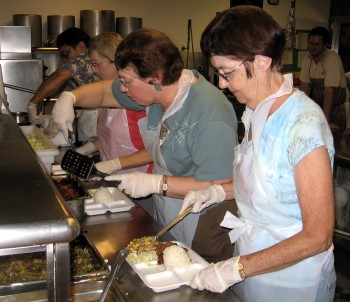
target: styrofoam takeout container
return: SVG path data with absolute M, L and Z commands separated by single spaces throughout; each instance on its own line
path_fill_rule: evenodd
M 127 261 L 130 265 L 143 281 L 145 285 L 152 289 L 155 292 L 162 292 L 171 290 L 176 289 L 183 285 L 189 285 L 194 276 L 200 271 L 204 269 L 210 264 L 194 251 L 182 243 L 177 241 L 172 241 L 179 246 L 187 249 L 189 258 L 191 262 L 190 266 L 186 269 L 175 269 L 167 270 L 164 264 L 160 265 L 156 264 L 151 266 L 141 263 L 133 263 L 127 257 Z
M 20 127 L 22 131 L 25 136 L 30 136 L 33 132 L 36 138 L 36 139 L 40 141 L 43 145 L 45 149 L 39 150 L 34 150 L 37 155 L 39 159 L 45 167 L 46 170 L 48 174 L 51 174 L 51 166 L 54 162 L 54 157 L 59 154 L 59 150 L 58 149 L 45 135 L 42 131 L 42 130 L 37 127 L 34 125 L 30 125 L 28 126 L 20 126 Z
M 104 204 L 95 202 L 93 198 L 96 190 L 88 190 L 89 194 L 93 197 L 90 199 L 85 199 L 85 213 L 90 216 L 91 215 L 96 215 L 105 214 L 108 212 L 114 213 L 121 212 L 130 211 L 135 205 L 125 194 L 118 190 L 118 188 L 112 187 L 107 187 L 113 197 L 113 201 L 108 204 Z

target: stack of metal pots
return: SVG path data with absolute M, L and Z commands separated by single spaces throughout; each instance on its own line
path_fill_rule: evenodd
M 42 19 L 41 15 L 29 14 L 17 14 L 13 15 L 13 25 L 16 26 L 30 26 L 31 28 L 31 47 L 41 47 L 42 45 Z
M 47 45 L 51 47 L 55 47 L 56 45 L 56 40 L 58 35 L 67 29 L 73 27 L 75 27 L 75 17 L 71 15 L 50 15 L 48 16 L 47 17 Z
M 117 18 L 116 19 L 116 32 L 120 34 L 123 38 L 130 33 L 138 29 L 141 29 L 142 27 L 142 18 L 132 17 L 119 17 Z
M 86 32 L 92 38 L 102 33 L 107 32 L 115 32 L 115 12 L 110 10 L 80 10 L 80 28 Z

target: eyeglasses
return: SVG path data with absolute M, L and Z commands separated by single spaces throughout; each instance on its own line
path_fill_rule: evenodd
M 72 48 L 70 47 L 66 50 L 59 51 L 59 55 L 61 59 L 68 59 L 68 57 Z
M 229 82 L 229 79 L 232 74 L 245 62 L 243 60 L 241 63 L 236 66 L 233 70 L 227 73 L 221 73 L 217 71 L 219 70 L 215 69 L 214 71 L 214 74 L 219 77 L 220 77 L 228 82 Z
M 94 68 L 95 66 L 95 68 L 99 66 L 102 62 L 103 61 L 107 60 L 108 61 L 111 63 L 115 63 L 107 58 L 103 58 L 102 60 L 98 61 L 91 61 L 90 59 L 90 63 Z
M 142 79 L 138 76 L 134 76 L 129 74 L 125 72 L 123 72 L 127 74 L 132 78 L 128 81 L 127 81 L 123 78 L 120 77 L 118 73 L 118 78 L 123 86 L 128 87 L 128 86 L 134 79 L 138 79 L 143 81 L 143 79 Z

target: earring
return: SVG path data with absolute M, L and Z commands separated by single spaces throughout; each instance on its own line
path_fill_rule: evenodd
M 161 84 L 155 83 L 153 84 L 156 90 L 158 91 L 162 91 L 162 89 L 160 85 Z

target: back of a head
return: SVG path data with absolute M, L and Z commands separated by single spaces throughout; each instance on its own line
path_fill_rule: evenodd
M 243 61 L 253 61 L 256 55 L 261 55 L 269 57 L 272 59 L 271 67 L 280 67 L 283 53 L 285 46 L 285 36 L 283 30 L 273 18 L 261 8 L 255 6 L 241 5 L 225 10 L 218 14 L 214 18 L 207 26 L 202 34 L 200 43 L 203 54 L 208 57 L 215 55 L 226 56 L 230 56 Z
M 84 42 L 86 47 L 88 48 L 89 46 L 90 36 L 85 32 L 79 28 L 73 27 L 67 29 L 57 36 L 56 44 L 58 49 L 59 48 L 65 45 L 66 45 L 70 46 L 74 48 L 75 46 L 81 42 Z
M 115 59 L 116 65 L 121 69 L 131 66 L 135 67 L 139 75 L 143 78 L 155 76 L 157 72 L 161 71 L 163 74 L 163 79 L 162 84 L 167 85 L 172 84 L 180 78 L 183 68 L 183 62 L 178 49 L 169 38 L 166 34 L 154 29 L 149 29 L 143 28 L 130 33 L 124 39 L 117 48 Z
M 115 57 L 115 52 L 118 46 L 121 42 L 123 37 L 119 34 L 115 32 L 107 32 L 101 34 L 94 37 L 90 40 L 89 53 L 93 50 L 97 52 L 100 56 L 107 58 L 109 61 L 113 62 Z
M 311 36 L 317 36 L 315 35 L 321 36 L 324 44 L 327 45 L 331 42 L 331 38 L 330 33 L 327 28 L 319 26 L 312 29 L 309 34 L 309 38 Z

